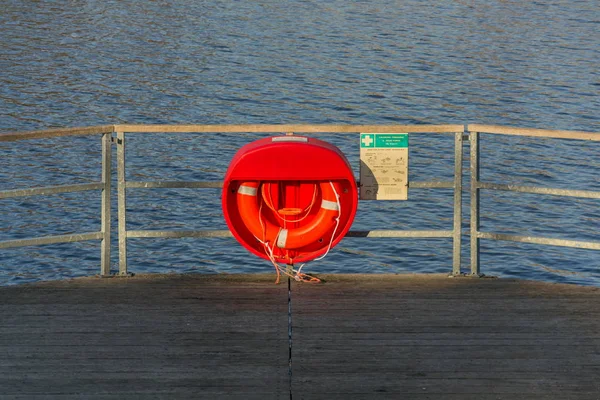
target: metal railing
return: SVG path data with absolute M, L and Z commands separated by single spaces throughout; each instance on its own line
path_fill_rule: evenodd
M 471 178 L 470 185 L 470 240 L 471 275 L 480 277 L 480 239 L 488 239 L 600 250 L 600 242 L 591 242 L 512 235 L 480 231 L 480 193 L 481 189 L 600 199 L 600 192 L 594 191 L 557 189 L 551 188 L 489 183 L 480 181 L 479 133 L 596 141 L 600 141 L 600 133 L 511 128 L 485 125 L 468 125 L 466 129 L 463 125 L 108 125 L 102 126 L 0 134 L 0 142 L 78 135 L 101 135 L 102 159 L 102 182 L 21 189 L 0 191 L 0 199 L 95 190 L 101 190 L 101 231 L 11 240 L 0 242 L 0 249 L 15 247 L 93 240 L 101 240 L 101 262 L 100 275 L 110 275 L 111 187 L 111 143 L 116 141 L 117 169 L 119 267 L 119 274 L 127 274 L 127 238 L 232 237 L 231 231 L 224 230 L 128 230 L 126 213 L 127 189 L 176 188 L 222 188 L 222 182 L 189 181 L 128 181 L 125 176 L 126 166 L 126 133 L 254 133 L 277 134 L 293 132 L 301 134 L 398 132 L 432 134 L 454 134 L 454 177 L 452 181 L 437 181 L 409 182 L 409 189 L 453 189 L 453 225 L 451 230 L 386 230 L 350 231 L 346 237 L 391 238 L 453 238 L 452 275 L 461 274 L 462 173 L 464 133 L 469 133 Z
M 600 199 L 600 191 L 570 190 L 542 187 L 489 183 L 480 181 L 480 133 L 490 134 L 526 136 L 544 138 L 583 140 L 600 142 L 600 134 L 596 133 L 533 129 L 512 128 L 495 126 L 473 124 L 468 126 L 470 141 L 470 167 L 471 171 L 470 194 L 471 215 L 470 220 L 470 231 L 471 247 L 470 251 L 471 265 L 471 275 L 480 276 L 480 239 L 487 239 L 568 247 L 600 250 L 600 242 L 592 242 L 514 235 L 480 231 L 480 193 L 481 189 L 561 196 Z
M 101 240 L 101 262 L 100 271 L 101 275 L 110 275 L 110 250 L 111 214 L 110 200 L 111 186 L 111 162 L 112 152 L 111 148 L 113 125 L 91 127 L 79 128 L 59 129 L 40 131 L 9 133 L 0 134 L 0 142 L 5 142 L 22 140 L 81 135 L 101 135 L 102 169 L 102 178 L 101 182 L 20 189 L 0 191 L 0 199 L 30 196 L 50 195 L 64 193 L 97 190 L 101 190 L 101 205 L 100 216 L 101 224 L 100 231 L 38 237 L 5 241 L 0 241 L 0 249 L 16 247 L 63 243 L 93 240 Z
M 222 188 L 222 182 L 153 181 L 126 181 L 125 175 L 126 165 L 125 157 L 126 141 L 126 133 L 252 133 L 279 134 L 292 132 L 300 134 L 313 133 L 365 133 L 388 132 L 417 133 L 452 133 L 455 137 L 454 181 L 439 181 L 409 182 L 409 189 L 454 188 L 454 221 L 452 230 L 385 230 L 351 231 L 345 237 L 394 238 L 453 238 L 453 274 L 460 274 L 461 257 L 462 177 L 463 141 L 464 125 L 458 125 L 116 125 L 117 139 L 118 204 L 119 246 L 119 274 L 127 274 L 127 238 L 172 238 L 195 237 L 233 237 L 229 230 L 128 230 L 126 215 L 126 189 L 155 188 Z

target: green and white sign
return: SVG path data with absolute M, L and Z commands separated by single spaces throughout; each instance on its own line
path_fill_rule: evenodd
M 381 133 L 361 133 L 361 148 L 408 148 L 408 134 L 404 133 L 397 134 Z
M 360 133 L 360 200 L 408 200 L 408 133 Z

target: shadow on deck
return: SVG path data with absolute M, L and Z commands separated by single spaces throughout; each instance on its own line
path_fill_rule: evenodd
M 600 288 L 515 280 L 456 278 L 434 275 L 328 275 L 322 285 L 292 283 L 293 353 L 292 393 L 295 399 L 401 398 L 410 399 L 600 399 Z M 274 275 L 142 275 L 131 278 L 88 278 L 0 288 L 0 398 L 104 399 L 145 398 L 234 398 L 289 399 L 288 284 L 273 285 Z

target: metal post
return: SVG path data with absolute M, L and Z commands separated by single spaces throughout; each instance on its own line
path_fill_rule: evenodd
M 470 183 L 470 202 L 471 212 L 470 231 L 471 249 L 470 253 L 471 263 L 471 276 L 481 276 L 480 271 L 480 240 L 478 236 L 480 225 L 479 217 L 480 207 L 480 195 L 479 180 L 480 176 L 479 153 L 480 150 L 478 132 L 470 132 L 470 170 L 471 174 Z
M 125 168 L 125 136 L 124 132 L 117 132 L 117 164 L 118 186 L 118 231 L 119 253 L 119 275 L 127 275 L 127 246 L 126 213 L 126 191 Z
M 453 238 L 453 268 L 452 275 L 461 275 L 461 250 L 462 228 L 462 175 L 463 153 L 463 136 L 464 132 L 456 132 L 455 135 L 454 190 L 454 205 Z
M 101 197 L 101 230 L 102 234 L 101 245 L 101 267 L 100 276 L 106 276 L 110 275 L 111 235 L 111 191 L 112 137 L 112 133 L 104 133 L 102 136 L 102 183 L 103 185 Z

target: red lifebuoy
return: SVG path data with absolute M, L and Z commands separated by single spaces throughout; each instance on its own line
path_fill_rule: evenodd
M 268 203 L 264 197 L 259 200 L 259 188 L 261 184 L 259 181 L 247 181 L 240 184 L 237 191 L 237 202 L 239 214 L 245 225 L 255 237 L 264 243 L 273 244 L 282 249 L 292 250 L 301 248 L 322 240 L 324 235 L 336 225 L 336 219 L 339 218 L 340 210 L 338 198 L 333 183 L 329 182 L 322 182 L 318 185 L 321 195 L 320 209 L 312 219 L 298 228 L 288 228 L 277 226 L 262 216 L 262 212 L 259 202 Z
M 263 138 L 247 144 L 237 151 L 230 164 L 223 182 L 222 205 L 225 221 L 232 234 L 248 251 L 267 260 L 289 264 L 301 263 L 316 259 L 326 254 L 341 241 L 349 230 L 357 210 L 358 200 L 356 182 L 352 168 L 343 154 L 336 146 L 315 138 L 291 135 Z

